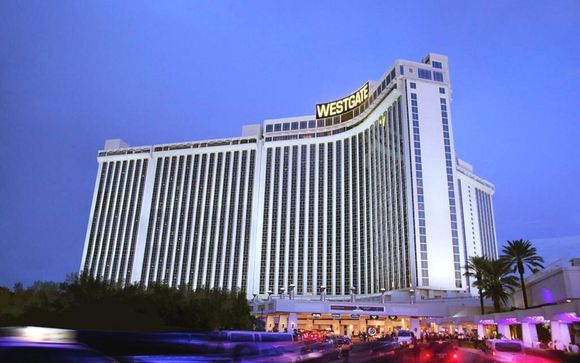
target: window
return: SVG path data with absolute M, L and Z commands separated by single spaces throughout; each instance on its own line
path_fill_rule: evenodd
M 297 130 L 298 128 L 298 122 L 292 122 L 291 125 L 291 129 L 293 130 Z
M 400 66 L 400 74 L 403 75 L 404 75 L 404 68 L 401 64 Z
M 275 124 L 274 127 L 274 131 L 281 131 L 281 124 Z
M 439 93 L 441 94 L 445 94 L 445 88 L 441 87 L 439 87 Z
M 266 132 L 272 132 L 273 130 L 273 125 L 269 124 L 271 125 L 266 125 Z
M 283 126 L 283 130 L 285 131 L 290 130 L 290 123 L 284 123 Z
M 410 88 L 415 89 L 416 89 L 416 83 L 414 82 L 410 82 Z
M 433 72 L 434 80 L 436 81 L 443 82 L 443 73 L 441 72 Z
M 308 127 L 311 128 L 316 128 L 316 120 L 310 120 L 308 123 Z
M 306 129 L 308 125 L 308 122 L 306 121 L 301 121 L 300 124 L 300 129 Z
M 425 79 L 432 80 L 432 75 L 431 71 L 423 69 L 418 69 L 418 74 L 419 78 Z
M 437 61 L 432 61 L 432 65 L 434 68 L 438 68 L 441 69 L 442 67 L 442 63 Z

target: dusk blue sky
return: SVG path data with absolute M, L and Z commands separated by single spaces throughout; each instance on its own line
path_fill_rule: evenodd
M 10 286 L 19 280 L 27 285 L 36 280 L 63 280 L 66 274 L 79 269 L 97 168 L 96 156 L 107 138 L 122 138 L 133 146 L 238 136 L 243 124 L 261 123 L 264 119 L 312 114 L 316 103 L 336 99 L 356 89 L 367 80 L 379 78 L 397 58 L 420 61 L 429 51 L 448 55 L 453 89 L 452 114 L 457 155 L 475 165 L 475 173 L 495 183 L 497 191 L 494 199 L 498 241 L 521 238 L 533 240 L 548 261 L 580 253 L 580 1 L 434 1 L 430 2 L 360 1 L 21 1 L 1 0 L 0 5 L 0 285 Z

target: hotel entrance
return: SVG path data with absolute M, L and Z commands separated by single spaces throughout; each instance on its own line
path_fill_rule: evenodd
M 349 314 L 307 313 L 297 313 L 297 326 L 300 331 L 316 331 L 334 335 L 348 336 L 357 338 L 365 333 L 367 337 L 372 337 L 377 338 L 395 333 L 401 329 L 410 329 L 411 317 L 388 316 L 375 314 Z M 270 318 L 274 321 L 279 319 L 285 321 L 287 318 L 281 314 L 279 318 L 277 316 Z

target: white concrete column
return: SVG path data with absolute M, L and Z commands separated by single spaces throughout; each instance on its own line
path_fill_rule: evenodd
M 477 332 L 479 338 L 483 338 L 485 334 L 484 325 L 480 323 L 478 323 L 477 326 Z
M 560 337 L 559 341 L 563 343 L 566 348 L 568 345 L 571 341 L 569 326 L 567 323 L 561 322 L 560 324 L 559 322 Z
M 410 321 L 410 329 L 415 335 L 417 337 L 420 331 L 420 323 L 418 318 L 411 318 Z
M 293 333 L 294 331 L 294 329 L 298 329 L 298 325 L 297 314 L 295 313 L 290 313 L 288 314 L 287 323 L 288 331 L 289 333 Z
M 266 320 L 266 331 L 272 331 L 274 327 L 274 319 L 273 315 L 269 314 L 268 313 Z
M 512 339 L 511 335 L 510 326 L 507 324 L 498 324 L 497 328 L 498 332 L 498 334 L 500 334 L 504 337 L 508 339 Z
M 359 318 L 359 323 L 355 330 L 355 334 L 366 331 L 366 327 L 367 325 L 366 320 L 361 318 L 360 320 Z
M 551 332 L 551 340 L 554 341 L 561 341 L 561 335 L 560 322 L 558 321 L 552 321 L 550 322 Z
M 281 332 L 285 332 L 285 329 L 288 328 L 288 316 L 286 315 L 282 315 L 280 316 L 279 325 L 279 331 Z M 290 329 L 287 329 L 287 332 L 290 332 Z
M 532 347 L 538 340 L 536 327 L 535 324 L 527 323 L 521 323 L 522 328 L 522 332 L 524 345 L 528 347 Z
M 341 329 L 340 325 L 340 321 L 338 320 L 333 320 L 332 328 L 334 333 L 337 334 L 339 334 Z

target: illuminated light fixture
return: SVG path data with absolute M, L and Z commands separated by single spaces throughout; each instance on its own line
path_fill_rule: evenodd
M 547 322 L 547 320 L 545 320 L 543 316 L 527 316 L 522 319 L 522 322 L 536 324 Z
M 520 323 L 517 318 L 513 317 L 508 318 L 498 319 L 498 324 L 510 325 L 514 324 L 518 324 Z

